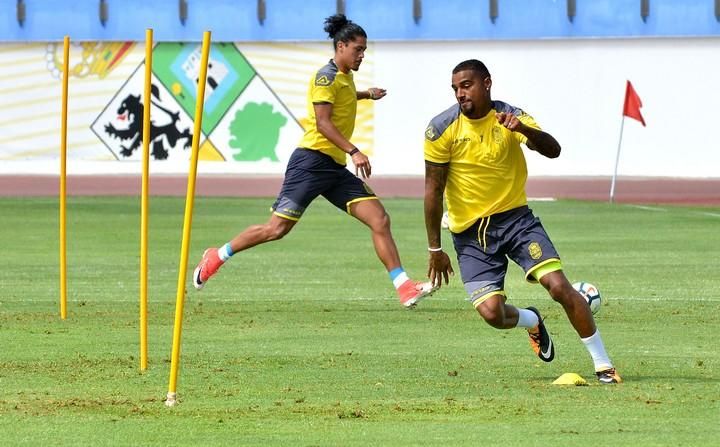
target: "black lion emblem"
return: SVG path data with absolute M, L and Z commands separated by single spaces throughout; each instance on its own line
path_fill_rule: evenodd
M 123 101 L 117 111 L 118 115 L 128 120 L 128 129 L 116 129 L 112 123 L 105 124 L 105 131 L 112 137 L 118 138 L 122 141 L 132 140 L 128 146 L 121 145 L 121 155 L 128 158 L 142 143 L 142 127 L 144 112 L 140 96 L 130 94 Z M 180 120 L 179 112 L 172 112 L 151 99 L 152 104 L 167 115 L 170 121 L 166 125 L 156 126 L 151 119 L 150 138 L 152 145 L 152 155 L 154 159 L 159 160 L 167 159 L 169 150 L 165 148 L 165 140 L 173 149 L 180 139 L 185 138 L 184 150 L 191 146 L 192 134 L 188 127 L 181 132 L 176 123 Z M 151 87 L 152 97 L 159 101 L 159 90 L 154 83 Z

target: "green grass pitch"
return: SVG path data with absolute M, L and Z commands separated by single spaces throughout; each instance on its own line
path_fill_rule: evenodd
M 68 320 L 59 320 L 58 209 L 57 198 L 0 199 L 0 438 L 3 445 L 291 445 L 296 446 L 443 445 L 558 445 L 664 446 L 714 445 L 720 438 L 720 352 L 716 338 L 720 327 L 719 208 L 643 207 L 567 201 L 530 203 L 555 242 L 571 281 L 586 280 L 599 286 L 605 303 L 596 318 L 609 352 L 626 383 L 603 387 L 594 380 L 591 361 L 561 310 L 540 287 L 524 283 L 519 268 L 511 264 L 506 286 L 513 304 L 537 306 L 543 313 L 558 350 L 554 363 L 544 364 L 532 354 L 524 330 L 495 331 L 483 322 L 467 302 L 458 273 L 444 289 L 412 311 L 402 310 L 364 227 L 320 199 L 312 205 L 299 225 L 285 239 L 236 255 L 200 293 L 187 282 L 177 407 L 165 408 L 184 205 L 182 198 L 150 198 L 149 369 L 139 372 L 139 198 L 68 198 Z M 266 221 L 272 199 L 196 198 L 188 277 L 205 247 L 221 244 L 247 225 Z M 406 271 L 418 279 L 425 275 L 427 258 L 421 200 L 385 200 Z M 577 372 L 591 383 L 586 387 L 557 387 L 551 382 L 564 372 Z M 448 232 L 443 241 L 454 259 Z

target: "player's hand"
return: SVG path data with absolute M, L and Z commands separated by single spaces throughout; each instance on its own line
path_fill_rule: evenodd
M 449 276 L 454 274 L 454 273 L 449 256 L 443 251 L 429 252 L 429 259 L 428 276 L 433 286 L 440 288 L 444 279 L 445 284 L 449 284 Z
M 523 125 L 514 114 L 510 113 L 500 112 L 495 115 L 498 122 L 500 124 L 506 128 L 511 131 L 519 131 Z
M 368 157 L 360 151 L 358 151 L 351 156 L 352 161 L 355 166 L 356 176 L 360 176 L 364 179 L 370 178 L 371 174 L 371 165 Z
M 374 100 L 378 100 L 386 96 L 387 92 L 386 90 L 381 88 L 372 87 L 368 89 L 368 94 L 370 99 Z

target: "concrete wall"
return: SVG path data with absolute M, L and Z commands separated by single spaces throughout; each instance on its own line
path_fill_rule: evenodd
M 120 129 L 131 117 L 116 114 L 122 98 L 142 92 L 145 28 L 155 30 L 154 81 L 161 93 L 158 106 L 179 114 L 178 132 L 192 127 L 194 111 L 194 74 L 180 69 L 190 60 L 205 29 L 214 31 L 211 58 L 234 74 L 205 98 L 200 173 L 281 174 L 305 123 L 307 79 L 333 54 L 322 28 L 323 19 L 343 6 L 348 16 L 364 26 L 371 40 L 364 64 L 355 77 L 358 88 L 387 87 L 390 95 L 378 103 L 361 101 L 354 142 L 372 156 L 376 175 L 423 175 L 422 138 L 427 121 L 454 102 L 449 85 L 452 66 L 469 57 L 485 61 L 493 76 L 493 97 L 523 108 L 562 143 L 563 153 L 559 160 L 547 160 L 528 152 L 530 176 L 601 176 L 612 175 L 622 122 L 621 112 L 626 79 L 632 81 L 642 100 L 647 128 L 632 120 L 625 121 L 618 174 L 628 176 L 719 177 L 720 155 L 717 140 L 706 128 L 719 121 L 720 35 L 720 0 L 652 0 L 644 14 L 639 0 L 499 0 L 495 17 L 490 15 L 493 1 L 449 0 L 398 1 L 384 0 L 266 0 L 106 0 L 107 22 L 100 23 L 100 0 L 45 1 L 39 0 L 0 0 L 0 157 L 0 174 L 28 173 L 57 174 L 60 130 L 60 71 L 62 67 L 62 36 L 69 35 L 72 41 L 68 137 L 69 172 L 79 174 L 138 173 L 140 151 L 128 157 L 119 154 L 126 143 L 105 133 L 107 123 Z M 189 152 L 181 141 L 170 151 L 168 159 L 151 161 L 152 172 L 175 174 L 186 172 Z M 248 155 L 248 133 L 263 130 L 267 147 Z M 171 117 L 156 106 L 152 114 L 157 124 Z M 16 18 L 17 4 L 25 5 L 25 18 L 21 25 Z M 188 5 L 187 21 L 180 22 L 179 4 Z M 271 119 L 283 124 L 280 129 L 262 129 Z M 257 109 L 271 112 L 267 120 L 248 111 Z M 260 20 L 258 4 L 265 3 L 264 20 Z M 168 51 L 184 60 L 162 58 Z
M 546 160 L 534 153 L 527 153 L 531 176 L 603 176 L 612 174 L 621 126 L 625 81 L 631 79 L 644 104 L 642 111 L 648 127 L 630 119 L 625 120 L 619 175 L 635 176 L 720 177 L 720 144 L 709 129 L 720 120 L 720 91 L 715 84 L 720 77 L 720 37 L 699 38 L 558 40 L 380 42 L 372 44 L 355 81 L 360 89 L 379 85 L 388 89 L 388 97 L 378 102 L 362 101 L 354 142 L 372 156 L 375 175 L 423 175 L 422 145 L 424 128 L 433 116 L 454 103 L 449 74 L 456 63 L 467 58 L 478 58 L 487 63 L 493 77 L 493 97 L 523 108 L 562 143 L 563 155 L 557 160 Z M 282 174 L 288 157 L 298 139 L 306 112 L 305 97 L 308 77 L 333 54 L 330 42 L 286 43 L 259 42 L 213 47 L 212 59 L 226 57 L 229 52 L 248 61 L 253 76 L 246 89 L 231 94 L 225 118 L 217 117 L 218 128 L 204 132 L 200 173 Z M 0 174 L 26 173 L 57 174 L 60 130 L 60 86 L 57 57 L 61 44 L 0 44 L 0 63 L 5 67 L 0 82 Z M 124 48 L 122 42 L 73 47 L 71 64 L 80 74 L 70 76 L 68 167 L 70 173 L 139 173 L 139 152 L 124 160 L 107 145 L 121 142 L 107 139 L 101 134 L 105 124 L 116 117 L 117 101 L 132 88 L 142 91 L 144 44 L 134 44 L 114 68 L 83 64 L 86 59 Z M 252 159 L 233 157 L 227 127 L 233 122 L 229 114 L 241 112 L 248 102 L 271 104 L 273 113 L 283 115 L 285 125 L 275 140 L 275 158 Z M 184 173 L 188 168 L 189 151 L 179 146 L 168 160 L 152 160 L 151 171 L 158 173 Z M 155 57 L 156 81 L 161 87 L 164 107 L 181 102 L 179 98 L 193 90 L 165 82 L 159 56 Z M 184 112 L 179 127 L 192 128 L 191 112 Z M 193 109 L 193 99 L 185 98 L 186 109 Z M 160 120 L 164 114 L 154 110 L 154 119 Z M 210 123 L 208 105 L 203 123 Z

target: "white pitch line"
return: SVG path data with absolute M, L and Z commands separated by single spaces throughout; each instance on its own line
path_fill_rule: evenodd
M 713 217 L 720 217 L 720 213 L 706 212 L 696 212 L 696 214 Z
M 690 298 L 686 298 L 682 297 L 681 298 L 659 297 L 649 298 L 651 297 L 611 297 L 607 299 L 612 302 L 631 301 L 638 301 L 661 302 L 681 302 L 685 301 L 700 302 L 720 302 L 720 297 L 699 298 L 699 297 Z
M 720 302 L 720 297 L 698 298 L 700 297 L 688 298 L 652 297 L 612 297 L 606 298 L 609 302 L 616 303 L 624 301 L 643 302 Z M 290 300 L 293 302 L 319 302 L 336 303 L 344 301 L 381 301 L 385 298 L 371 297 L 346 297 L 348 298 L 326 299 L 322 299 L 300 298 L 296 300 Z M 245 299 L 239 298 L 237 299 L 208 299 L 203 301 L 209 302 L 234 303 L 242 304 L 242 302 L 265 303 L 278 302 L 278 299 L 265 301 L 260 299 Z M 465 295 L 461 294 L 448 297 L 433 297 L 427 298 L 428 301 L 439 301 L 466 300 Z M 130 300 L 127 302 L 134 302 L 136 301 Z M 422 307 L 423 303 L 417 306 Z
M 625 206 L 638 209 L 657 212 L 668 212 L 669 210 L 665 208 L 648 206 L 638 205 L 625 205 Z M 713 217 L 720 217 L 720 213 L 701 211 L 689 211 L 690 214 L 706 216 Z M 677 210 L 682 210 L 682 208 L 677 208 Z
M 552 197 L 532 197 L 528 198 L 528 201 L 545 202 L 552 202 L 557 200 L 556 198 Z
M 620 303 L 624 301 L 639 302 L 720 302 L 720 297 L 710 297 L 706 298 L 692 297 L 694 298 L 684 297 L 677 298 L 669 297 L 636 297 L 628 296 L 622 297 L 612 296 L 605 299 L 610 303 Z M 392 301 L 392 298 L 376 297 L 340 297 L 327 299 L 317 298 L 300 298 L 289 301 L 294 302 L 306 302 L 336 304 L 347 301 L 352 301 L 375 302 L 381 303 L 388 300 Z M 283 302 L 289 302 L 285 299 L 281 300 L 279 298 L 267 299 L 253 299 L 239 298 L 235 299 L 219 298 L 206 298 L 206 299 L 187 300 L 185 304 L 192 303 L 193 301 L 205 303 L 235 303 L 241 305 L 251 303 L 255 304 L 260 303 L 264 303 L 269 304 Z M 11 303 L 50 303 L 54 300 L 44 300 L 26 299 L 5 299 L 0 301 L 0 305 Z M 430 301 L 441 301 L 464 300 L 465 297 L 463 293 L 446 297 L 429 297 L 427 307 L 431 306 Z M 92 304 L 115 303 L 136 303 L 136 299 L 103 299 L 94 303 L 89 300 L 82 300 L 87 303 Z M 67 302 L 70 305 L 77 302 Z M 422 302 L 418 307 L 423 307 Z
M 637 205 L 626 205 L 626 206 L 639 209 L 651 211 L 660 212 L 667 212 L 668 210 L 664 208 L 647 206 Z

